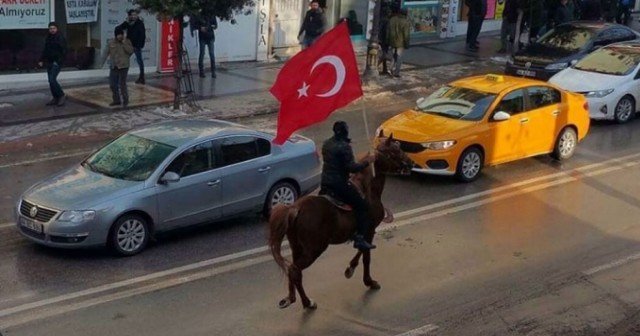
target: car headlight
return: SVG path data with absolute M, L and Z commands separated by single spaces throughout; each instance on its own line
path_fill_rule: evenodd
M 75 223 L 80 223 L 89 221 L 95 219 L 95 211 L 91 210 L 87 210 L 85 211 L 63 211 L 58 219 L 58 221 L 70 222 Z
M 566 69 L 569 65 L 569 63 L 565 63 L 554 63 L 549 65 L 544 68 L 547 70 L 561 70 Z
M 447 140 L 449 141 L 426 142 L 421 144 L 425 149 L 432 150 L 442 150 L 447 149 L 455 145 L 457 141 L 451 140 Z
M 614 89 L 609 89 L 605 90 L 595 91 L 590 91 L 585 93 L 584 96 L 588 98 L 601 98 L 606 96 L 614 92 Z

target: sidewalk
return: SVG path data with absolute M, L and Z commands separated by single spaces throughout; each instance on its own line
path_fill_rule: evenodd
M 47 83 L 36 83 L 30 88 L 0 91 L 0 127 L 13 126 L 45 121 L 118 112 L 123 109 L 109 107 L 111 93 L 105 78 L 89 78 L 85 80 L 61 82 L 69 98 L 65 107 L 48 107 L 44 105 L 50 98 Z M 250 100 L 255 104 L 263 105 L 265 112 L 273 111 L 275 101 L 268 94 L 268 90 L 273 83 L 283 62 L 265 63 L 246 62 L 225 64 L 218 67 L 217 78 L 193 76 L 195 92 L 202 107 L 213 107 L 222 103 L 224 97 L 236 97 L 238 101 Z M 458 39 L 428 43 L 413 46 L 407 52 L 405 70 L 425 69 L 489 58 L 496 49 L 497 41 L 496 36 L 483 36 L 482 41 L 483 47 L 479 54 L 464 52 L 464 42 Z M 175 81 L 172 75 L 149 74 L 146 86 L 135 85 L 131 77 L 129 87 L 131 98 L 129 109 L 133 110 L 142 108 L 151 109 L 160 106 L 166 106 L 172 102 Z M 385 77 L 382 85 L 367 85 L 367 91 L 374 94 L 387 90 L 392 90 L 406 86 L 406 80 L 396 80 L 388 81 Z M 358 55 L 360 70 L 364 69 L 364 55 Z M 254 109 L 249 113 L 256 113 Z

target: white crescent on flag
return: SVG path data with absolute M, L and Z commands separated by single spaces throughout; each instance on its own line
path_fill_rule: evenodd
M 341 89 L 344 83 L 346 75 L 346 70 L 344 64 L 340 58 L 334 55 L 328 55 L 322 57 L 315 62 L 311 69 L 310 74 L 314 71 L 316 67 L 322 64 L 328 64 L 332 65 L 336 72 L 336 81 L 333 86 L 330 90 L 324 93 L 320 94 L 316 94 L 316 96 L 325 98 L 333 96 L 338 93 Z M 304 81 L 302 88 L 298 90 L 299 94 L 299 98 L 303 96 L 307 96 L 307 89 L 310 87 Z

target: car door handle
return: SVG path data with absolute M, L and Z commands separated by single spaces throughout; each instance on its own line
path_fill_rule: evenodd
M 527 123 L 529 122 L 529 118 L 522 118 L 521 120 L 520 118 L 520 123 L 523 124 Z
M 552 112 L 553 117 L 554 116 L 558 116 L 560 114 L 560 110 L 556 110 Z
M 266 167 L 265 167 L 258 169 L 258 172 L 263 173 L 268 171 L 272 168 L 268 166 Z
M 219 179 L 216 180 L 207 182 L 207 185 L 210 186 L 215 186 L 217 185 L 222 181 Z

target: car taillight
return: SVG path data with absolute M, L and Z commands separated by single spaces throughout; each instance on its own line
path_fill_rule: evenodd
M 585 102 L 583 106 L 583 108 L 587 111 L 589 111 L 589 103 L 587 102 Z

